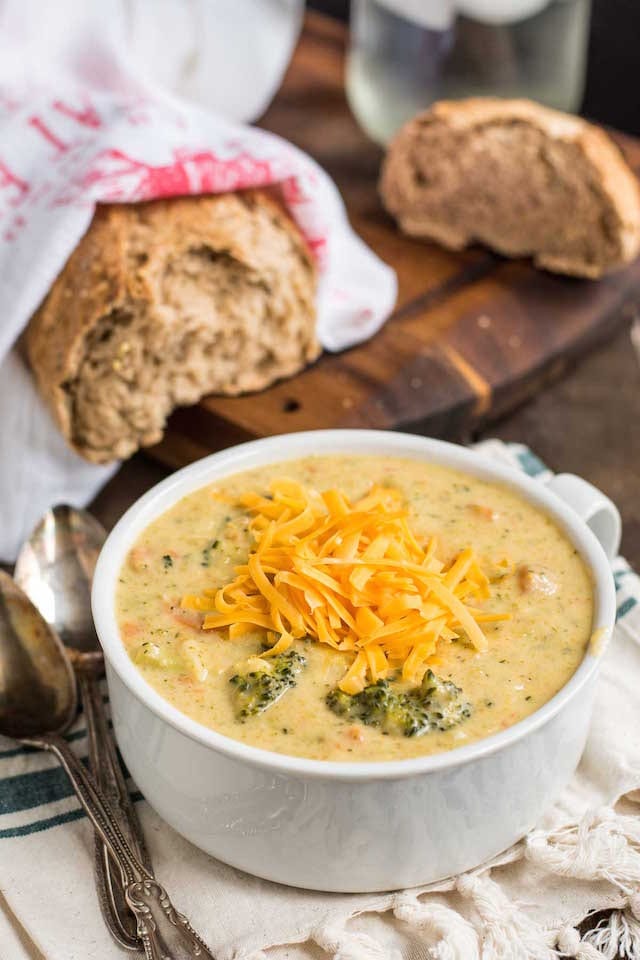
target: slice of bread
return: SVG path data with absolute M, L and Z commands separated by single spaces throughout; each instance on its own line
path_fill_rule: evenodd
M 603 131 L 580 119 L 524 100 L 473 99 L 435 103 L 431 109 L 406 123 L 391 144 L 383 168 L 380 188 L 384 204 L 406 234 L 432 239 L 455 251 L 478 241 L 509 257 L 532 256 L 536 265 L 560 273 L 596 278 L 635 259 L 640 247 L 640 194 L 637 181 L 618 148 Z
M 279 203 L 263 191 L 247 191 L 234 194 L 161 200 L 135 205 L 99 206 L 89 228 L 30 323 L 26 339 L 28 356 L 40 389 L 65 437 L 83 457 L 97 463 L 126 457 L 142 445 L 153 444 L 161 439 L 167 416 L 176 405 L 192 404 L 209 391 L 231 395 L 263 389 L 277 379 L 294 374 L 319 355 L 315 311 L 316 275 L 314 264 L 300 231 Z

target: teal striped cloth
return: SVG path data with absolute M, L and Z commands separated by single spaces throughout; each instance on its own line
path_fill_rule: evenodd
M 26 747 L 17 746 L 6 738 L 0 737 L 0 840 L 24 836 L 47 830 L 83 817 L 84 813 L 77 803 L 68 778 L 59 765 L 52 766 L 44 760 L 42 752 Z M 66 741 L 73 744 L 83 758 L 87 756 L 86 729 L 83 716 L 79 716 L 73 727 L 65 736 Z M 131 791 L 135 801 L 143 798 L 133 785 Z M 108 699 L 104 684 L 104 699 L 108 711 Z
M 122 956 L 109 939 L 99 915 L 92 884 L 92 834 L 64 773 L 50 754 L 19 746 L 0 736 L 0 960 L 25 960 L 32 957 L 49 960 L 108 960 Z M 296 899 L 299 925 L 312 903 L 341 904 L 341 899 L 290 891 L 249 878 L 199 853 L 161 822 L 131 784 L 157 869 L 169 888 L 191 882 L 187 901 L 194 920 L 221 957 L 245 957 L 242 951 L 225 947 L 232 935 L 223 943 L 217 918 L 226 901 L 242 904 L 248 890 L 251 894 L 244 907 L 245 917 L 259 908 L 259 897 L 272 900 L 269 912 L 277 915 L 277 897 Z M 625 634 L 640 646 L 640 580 L 622 557 L 612 564 L 618 599 L 616 640 Z M 551 474 L 542 462 L 525 446 L 490 440 L 478 446 L 485 455 L 509 464 L 544 482 Z M 81 714 L 66 738 L 82 758 L 86 758 L 87 748 L 85 723 Z M 285 929 L 273 943 L 292 943 L 301 939 L 300 928 L 289 932 Z M 346 916 L 355 913 L 354 898 L 344 898 Z M 261 948 L 258 931 L 253 930 L 254 946 Z M 378 896 L 375 909 L 384 909 L 384 902 Z M 601 901 L 595 899 L 589 906 L 600 908 Z

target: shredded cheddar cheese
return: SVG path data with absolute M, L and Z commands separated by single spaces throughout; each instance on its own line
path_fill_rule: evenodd
M 265 630 L 270 647 L 262 656 L 267 658 L 286 650 L 296 639 L 307 637 L 354 657 L 339 685 L 344 692 L 352 694 L 399 669 L 408 683 L 420 683 L 439 645 L 456 639 L 463 633 L 478 650 L 487 649 L 487 640 L 480 623 L 509 619 L 510 614 L 485 612 L 480 604 L 491 596 L 490 583 L 471 548 L 464 549 L 446 567 L 438 558 L 436 537 L 421 545 L 411 530 L 400 492 L 394 489 L 376 486 L 364 497 L 352 503 L 336 488 L 319 493 L 285 478 L 272 481 L 269 497 L 247 492 L 237 502 L 253 516 L 249 527 L 255 543 L 245 564 L 235 568 L 235 579 L 221 588 L 183 597 L 182 607 L 204 613 L 204 630 L 228 628 L 230 640 L 255 627 Z

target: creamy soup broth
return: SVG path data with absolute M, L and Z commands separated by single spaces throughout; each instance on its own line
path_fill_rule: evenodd
M 443 467 L 418 461 L 372 456 L 317 456 L 272 465 L 235 475 L 185 497 L 143 531 L 121 569 L 117 593 L 117 614 L 123 643 L 146 681 L 165 699 L 194 720 L 229 737 L 271 751 L 323 760 L 362 761 L 394 760 L 442 752 L 493 735 L 537 710 L 569 680 L 582 659 L 590 637 L 592 618 L 592 588 L 588 572 L 576 550 L 550 517 L 507 488 Z M 482 625 L 489 644 L 484 653 L 462 640 L 440 646 L 429 664 L 438 677 L 458 685 L 472 708 L 470 717 L 447 731 L 432 731 L 413 737 L 384 733 L 380 729 L 336 716 L 324 702 L 354 658 L 316 642 L 296 642 L 307 661 L 294 686 L 266 711 L 243 721 L 237 719 L 230 680 L 240 662 L 261 652 L 265 632 L 255 628 L 231 641 L 225 631 L 201 631 L 198 614 L 179 609 L 181 596 L 219 587 L 233 579 L 235 566 L 246 562 L 251 542 L 248 513 L 235 505 L 235 498 L 244 491 L 266 492 L 274 477 L 286 477 L 322 491 L 335 486 L 351 498 L 364 495 L 374 483 L 395 487 L 404 497 L 417 540 L 438 534 L 440 555 L 444 560 L 471 544 L 488 571 L 501 565 L 510 572 L 494 583 L 485 609 L 510 612 L 512 620 Z

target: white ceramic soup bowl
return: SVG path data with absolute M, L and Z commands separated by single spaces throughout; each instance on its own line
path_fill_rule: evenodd
M 93 588 L 93 614 L 105 656 L 114 730 L 124 761 L 148 801 L 168 824 L 204 851 L 235 867 L 274 881 L 323 891 L 379 891 L 427 883 L 471 868 L 503 850 L 525 834 L 556 799 L 576 767 L 585 744 L 599 662 L 615 620 L 615 593 L 609 561 L 619 545 L 620 521 L 615 506 L 595 488 L 576 477 L 561 474 L 545 485 L 460 446 L 406 434 L 353 430 L 330 430 L 280 436 L 239 445 L 187 466 L 151 490 L 129 509 L 109 536 L 98 561 Z M 399 761 L 355 763 L 321 761 L 287 756 L 248 746 L 200 725 L 177 710 L 148 685 L 129 658 L 120 639 L 115 612 L 115 592 L 119 571 L 128 551 L 143 529 L 185 495 L 224 476 L 278 461 L 311 455 L 343 453 L 403 457 L 445 465 L 510 487 L 553 517 L 580 553 L 592 575 L 594 595 L 593 641 L 577 671 L 559 693 L 532 715 L 496 735 L 443 754 Z

